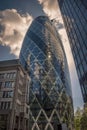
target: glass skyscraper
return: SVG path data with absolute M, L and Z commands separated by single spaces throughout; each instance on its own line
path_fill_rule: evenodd
M 72 129 L 73 119 L 73 112 L 72 101 L 71 86 L 70 82 L 68 69 L 67 62 L 64 50 L 61 41 L 57 32 L 51 21 L 45 16 L 38 16 L 32 23 L 27 32 L 23 42 L 22 48 L 20 54 L 20 61 L 22 65 L 26 70 L 29 73 L 30 79 L 29 102 L 30 109 L 29 114 L 29 130 L 61 130 L 61 125 L 63 124 L 67 126 L 70 130 Z
M 87 103 L 87 0 L 58 0 L 59 6 L 61 11 L 65 26 L 68 36 L 70 43 L 71 48 L 75 63 L 77 72 L 81 87 L 81 89 L 83 97 L 85 103 Z

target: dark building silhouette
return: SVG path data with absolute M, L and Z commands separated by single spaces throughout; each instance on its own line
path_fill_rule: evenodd
M 81 87 L 81 89 L 83 97 L 85 104 L 87 101 L 87 0 L 58 0 L 59 6 L 61 11 L 65 26 L 68 36 L 70 43 L 71 48 L 75 63 L 78 76 Z
M 60 128 L 62 128 L 62 124 L 66 124 L 64 125 L 64 129 L 66 126 L 71 129 L 72 129 L 73 115 L 72 100 L 71 87 L 68 69 L 67 62 L 64 50 L 61 41 L 57 32 L 55 28 L 49 19 L 45 16 L 39 16 L 33 21 L 26 34 L 22 47 L 20 54 L 20 61 L 21 63 L 28 73 L 30 77 L 29 101 L 30 108 L 29 115 L 29 126 L 30 130 L 56 130 Z

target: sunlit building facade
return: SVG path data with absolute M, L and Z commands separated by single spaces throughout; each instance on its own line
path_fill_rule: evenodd
M 29 90 L 29 76 L 23 68 L 20 63 L 18 59 L 13 59 L 15 60 L 0 61 L 0 130 L 28 130 L 29 128 Z
M 71 130 L 72 128 L 73 112 L 72 101 L 71 86 L 70 82 L 68 69 L 67 62 L 62 44 L 58 34 L 55 28 L 49 19 L 45 16 L 39 16 L 33 21 L 26 34 L 22 47 L 20 54 L 20 61 L 21 63 L 28 73 L 30 77 L 29 101 L 30 110 L 29 113 L 29 130 L 57 130 L 57 129 L 61 130 L 63 125 L 64 128 L 67 127 Z
M 87 103 L 87 0 L 58 0 L 59 6 L 61 11 L 65 26 L 68 36 L 70 43 L 71 48 L 75 63 L 78 76 L 81 87 L 81 89 L 83 97 L 85 103 Z

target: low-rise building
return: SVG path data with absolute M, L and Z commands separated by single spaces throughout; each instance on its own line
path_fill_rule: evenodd
M 20 64 L 19 60 L 10 60 L 8 61 L 0 61 L 0 130 L 28 130 L 28 126 L 29 126 L 28 122 L 29 118 L 29 77 Z

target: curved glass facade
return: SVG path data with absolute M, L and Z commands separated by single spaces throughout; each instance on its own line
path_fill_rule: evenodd
M 49 19 L 45 16 L 39 16 L 33 21 L 26 34 L 22 47 L 20 54 L 20 61 L 24 68 L 28 71 L 30 78 L 29 102 L 30 107 L 29 116 L 29 126 L 30 130 L 56 130 L 60 128 L 60 124 L 65 123 L 68 127 L 68 128 L 72 129 L 73 112 L 72 103 L 72 98 L 70 81 L 67 63 L 64 51 L 61 41 L 57 32 L 55 28 Z
M 60 7 L 64 22 L 68 36 L 70 43 L 71 48 L 75 63 L 76 67 L 79 80 L 80 81 L 81 89 L 83 97 L 85 104 L 87 101 L 87 0 L 58 0 L 59 5 Z

